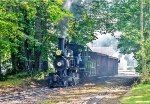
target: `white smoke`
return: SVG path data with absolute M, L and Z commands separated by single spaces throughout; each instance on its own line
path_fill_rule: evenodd
M 64 8 L 70 11 L 70 10 L 72 3 L 76 0 L 64 0 L 63 8 Z
M 119 62 L 118 69 L 121 70 L 127 70 L 127 60 L 125 60 L 125 55 L 123 55 L 119 58 L 120 60 L 120 64 Z
M 135 68 L 137 65 L 137 61 L 132 57 L 134 56 L 132 52 L 132 54 L 128 54 L 124 55 L 120 53 L 119 54 L 119 49 L 117 49 L 118 42 L 117 38 L 119 38 L 121 34 L 121 32 L 117 32 L 113 35 L 115 36 L 113 36 L 109 34 L 104 35 L 98 34 L 97 35 L 98 39 L 93 41 L 92 43 L 86 44 L 94 51 L 99 52 L 103 54 L 107 54 L 107 55 L 115 57 L 119 59 L 120 61 L 118 69 L 119 67 L 119 70 L 125 70 L 130 69 L 130 70 Z
M 68 26 L 68 21 L 70 20 L 66 17 L 64 17 L 64 20 L 60 20 L 58 26 L 59 31 L 60 30 L 59 36 L 61 37 L 65 37 L 64 38 L 68 36 L 67 30 Z M 69 11 L 75 15 L 74 12 L 74 8 L 72 7 L 73 3 L 80 3 L 83 1 L 81 0 L 64 0 L 63 8 Z

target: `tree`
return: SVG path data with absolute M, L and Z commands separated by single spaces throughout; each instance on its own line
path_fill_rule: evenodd
M 8 60 L 10 60 L 11 51 L 17 51 L 14 49 L 11 48 L 17 46 L 16 42 L 18 41 L 17 38 L 18 37 L 20 37 L 22 33 L 20 30 L 20 27 L 18 25 L 18 19 L 16 14 L 17 13 L 13 11 L 15 6 L 15 1 L 1 1 L 0 4 L 1 5 L 0 10 L 0 29 L 1 27 L 0 32 L 0 38 L 1 36 L 0 40 L 1 48 L 0 46 L 1 58 L 1 64 L 2 64 Z M 12 6 L 9 5 L 11 4 Z
M 144 1 L 136 0 L 123 0 L 125 1 L 119 0 L 114 0 L 110 1 L 104 0 L 92 0 L 94 1 L 88 4 L 91 4 L 87 6 L 91 9 L 88 10 L 88 12 L 92 17 L 95 21 L 95 26 L 96 24 L 95 30 L 99 30 L 98 32 L 101 34 L 110 33 L 113 35 L 114 32 L 119 31 L 123 33 L 123 35 L 119 38 L 119 42 L 118 49 L 119 47 L 121 53 L 127 54 L 134 53 L 134 56 L 138 62 L 139 66 L 137 69 L 143 70 L 147 70 L 146 66 L 150 66 L 148 64 L 150 59 L 149 59 L 145 56 L 149 56 L 148 52 L 147 51 L 149 50 L 149 46 L 147 43 L 147 42 L 149 38 L 149 33 L 150 28 L 149 23 L 150 25 L 150 18 L 149 20 L 150 13 L 148 12 L 150 9 L 150 1 L 148 0 L 142 0 Z M 147 73 L 149 72 L 144 72 Z
M 71 13 L 66 10 L 62 8 L 63 0 L 57 0 L 53 1 L 45 0 L 25 0 L 27 1 L 21 0 L 11 0 L 9 1 L 0 1 L 0 32 L 0 42 L 1 64 L 6 60 L 7 60 L 11 59 L 12 67 L 13 67 L 11 71 L 8 72 L 13 73 L 15 73 L 24 70 L 33 70 L 38 71 L 43 69 L 42 64 L 42 63 L 46 63 L 43 61 L 47 61 L 48 57 L 50 56 L 48 52 L 52 51 L 52 49 L 57 47 L 49 47 L 55 45 L 55 41 L 57 36 L 56 33 L 55 27 L 58 23 L 59 20 L 63 20 L 65 16 L 66 17 L 72 17 Z
M 41 64 L 42 60 L 48 60 L 48 53 L 46 53 L 50 48 L 48 47 L 44 47 L 49 45 L 49 41 L 53 41 L 49 38 L 53 37 L 49 35 L 52 35 L 47 31 L 50 29 L 55 28 L 51 26 L 55 26 L 58 23 L 59 20 L 63 20 L 65 16 L 66 17 L 72 17 L 72 16 L 69 12 L 62 8 L 63 1 L 62 0 L 58 1 L 57 0 L 53 2 L 49 1 L 41 1 L 36 3 L 36 10 L 37 10 L 35 22 L 35 39 L 37 39 L 40 44 L 36 46 L 35 47 L 34 58 L 35 56 L 35 61 L 34 66 L 35 64 L 35 70 L 37 70 L 41 69 L 40 62 Z M 51 24 L 55 24 L 55 25 L 51 25 Z M 54 31 L 53 29 L 52 31 Z
M 91 1 L 87 2 L 85 1 L 84 3 L 80 2 L 74 3 L 71 10 L 72 10 L 72 12 L 75 16 L 75 18 L 71 20 L 69 29 L 69 33 L 72 38 L 78 43 L 84 45 L 96 39 L 96 34 L 97 32 L 101 34 L 105 34 L 109 33 L 113 34 L 115 30 L 116 30 L 113 22 L 115 21 L 113 17 L 112 16 L 109 11 L 110 11 L 110 6 L 108 1 L 106 0 L 93 0 L 90 2 Z
M 119 43 L 118 48 L 120 48 L 120 51 L 125 54 L 128 54 L 133 52 L 137 61 L 138 61 L 139 67 L 140 70 L 143 71 L 144 76 L 148 74 L 149 73 L 145 70 L 148 70 L 148 68 L 146 68 L 149 59 L 148 59 L 145 57 L 150 55 L 147 53 L 149 46 L 145 44 L 149 38 L 149 21 L 148 17 L 150 16 L 149 11 L 148 13 L 150 7 L 149 6 L 150 2 L 146 0 L 129 0 L 127 1 L 115 2 L 114 0 L 112 7 L 112 12 L 116 18 L 117 20 L 117 30 L 123 32 L 123 34 L 119 40 Z
M 97 37 L 94 34 L 94 21 L 90 16 L 89 14 L 88 16 L 88 13 L 84 5 L 78 4 L 74 4 L 73 9 L 74 7 L 75 12 L 74 10 L 75 17 L 69 22 L 69 37 L 72 38 L 72 41 L 82 45 L 85 45 L 95 39 Z

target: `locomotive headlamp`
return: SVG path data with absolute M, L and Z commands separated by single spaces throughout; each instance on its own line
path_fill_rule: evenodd
M 62 66 L 62 64 L 63 63 L 59 62 L 58 61 L 57 66 L 61 67 L 59 66 Z
M 62 53 L 62 51 L 61 50 L 57 50 L 56 53 L 56 55 L 60 56 Z

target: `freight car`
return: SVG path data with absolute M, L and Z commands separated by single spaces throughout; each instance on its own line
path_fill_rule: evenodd
M 117 74 L 118 70 L 118 59 L 116 58 L 111 57 L 107 55 L 102 54 L 90 51 L 89 52 L 89 48 L 73 43 L 66 43 L 65 39 L 63 38 L 59 38 L 58 47 L 58 51 L 57 49 L 55 53 L 54 66 L 54 67 L 56 71 L 57 72 L 49 74 L 49 78 L 48 83 L 49 87 L 65 86 L 66 87 L 70 85 L 72 86 L 77 85 L 80 83 L 84 82 L 84 81 L 87 77 L 96 76 L 110 76 Z
M 88 56 L 89 54 L 90 58 L 96 62 L 95 67 L 96 71 L 95 69 L 96 76 L 113 76 L 118 74 L 118 64 L 119 62 L 118 58 L 113 57 L 103 54 L 95 52 L 88 51 Z

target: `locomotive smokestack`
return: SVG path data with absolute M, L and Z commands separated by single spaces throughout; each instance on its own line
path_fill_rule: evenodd
M 58 48 L 60 51 L 61 49 L 63 53 L 64 52 L 65 42 L 65 38 L 61 37 L 59 37 L 58 40 Z

